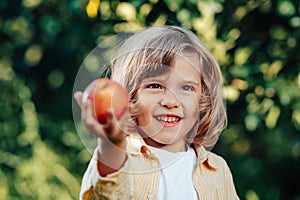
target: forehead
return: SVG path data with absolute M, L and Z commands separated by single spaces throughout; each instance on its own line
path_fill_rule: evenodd
M 160 61 L 162 62 L 158 62 L 154 59 L 141 65 L 138 70 L 142 73 L 136 78 L 139 85 L 144 79 L 161 76 L 166 78 L 170 76 L 170 75 L 174 76 L 181 77 L 181 79 L 185 79 L 189 78 L 198 81 L 200 77 L 200 61 L 199 54 L 194 51 L 183 51 L 174 55 L 170 54 Z
M 170 65 L 171 69 L 172 69 L 179 75 L 188 78 L 188 77 L 192 77 L 196 78 L 200 77 L 200 62 L 198 54 L 194 53 L 186 53 L 179 55 L 175 56 Z
M 152 80 L 152 78 L 158 79 L 164 81 L 170 80 L 174 81 L 187 82 L 192 82 L 200 84 L 200 79 L 199 66 L 198 68 L 199 63 L 198 58 L 194 56 L 188 57 L 186 57 L 176 56 L 169 65 L 160 66 L 160 69 L 165 69 L 160 71 L 164 73 L 161 73 L 153 74 L 153 76 L 145 77 L 146 80 Z
M 197 71 L 199 74 L 200 70 L 200 60 L 198 54 L 193 52 L 191 53 L 186 53 L 184 52 L 179 55 L 174 56 L 171 63 L 170 62 L 170 66 L 174 68 L 175 67 L 180 67 L 186 69 L 193 69 Z

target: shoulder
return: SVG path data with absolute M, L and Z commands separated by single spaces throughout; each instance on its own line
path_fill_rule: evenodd
M 217 170 L 218 171 L 222 171 L 226 173 L 230 173 L 230 170 L 226 161 L 223 157 L 213 152 L 209 152 L 207 155 L 207 159 L 206 161 L 209 166 Z
M 207 156 L 208 161 L 212 164 L 216 165 L 216 167 L 221 167 L 226 165 L 227 167 L 227 163 L 224 158 L 217 154 L 213 152 L 209 152 Z
M 227 168 L 227 164 L 224 158 L 219 155 L 216 154 L 216 153 L 206 150 L 203 146 L 199 146 L 201 147 L 195 148 L 195 150 L 197 155 L 198 161 L 199 164 L 203 164 L 205 166 L 209 169 L 212 169 Z

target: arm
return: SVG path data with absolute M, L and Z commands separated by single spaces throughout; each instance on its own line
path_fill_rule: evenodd
M 98 123 L 98 122 L 94 117 L 92 111 L 92 106 L 90 101 L 87 101 L 84 105 L 81 101 L 82 97 L 82 92 L 75 92 L 74 97 L 81 109 L 81 113 L 82 121 L 88 133 L 98 138 L 98 145 L 83 177 L 80 195 L 80 199 L 91 199 L 100 198 L 115 199 L 128 194 L 128 177 L 126 174 L 119 171 L 122 168 L 126 168 L 125 164 L 127 163 L 126 142 L 126 136 L 125 131 L 129 117 L 129 113 L 124 114 L 122 118 L 117 122 L 113 116 L 113 112 L 109 111 L 107 123 L 103 125 Z
M 107 199 L 131 199 L 130 194 L 132 187 L 130 183 L 128 173 L 124 173 L 121 171 L 128 171 L 128 160 L 121 169 L 112 173 L 107 174 L 107 176 L 101 176 L 97 168 L 98 162 L 97 156 L 99 149 L 99 145 L 95 150 L 87 169 L 84 174 L 82 181 L 80 193 L 80 200 L 84 200 Z
M 126 140 L 125 142 L 126 135 L 124 131 L 126 127 L 126 121 L 128 121 L 129 113 L 124 114 L 118 123 L 113 116 L 113 111 L 110 110 L 109 113 L 107 123 L 103 125 L 98 123 L 94 116 L 93 117 L 92 105 L 89 99 L 84 105 L 82 102 L 82 92 L 75 92 L 74 97 L 81 109 L 81 115 L 83 123 L 88 133 L 98 138 L 98 149 L 97 158 L 100 163 L 98 164 L 100 175 L 105 176 L 116 171 L 122 167 L 126 159 L 126 150 L 125 152 L 126 144 Z
M 127 158 L 127 155 L 125 150 L 126 146 L 125 140 L 117 144 L 114 144 L 110 142 L 104 141 L 99 139 L 98 142 L 99 146 L 98 144 L 97 160 L 98 160 L 97 164 L 97 168 L 101 176 L 107 176 L 107 175 L 117 171 L 122 168 Z

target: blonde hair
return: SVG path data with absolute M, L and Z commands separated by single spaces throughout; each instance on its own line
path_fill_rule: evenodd
M 144 78 L 162 74 L 168 70 L 164 66 L 169 66 L 175 56 L 181 55 L 185 52 L 191 53 L 196 53 L 199 57 L 199 66 L 196 66 L 201 76 L 201 83 L 202 89 L 199 108 L 199 119 L 193 130 L 188 136 L 187 140 L 191 140 L 193 145 L 197 147 L 202 145 L 207 148 L 212 148 L 217 141 L 222 130 L 225 128 L 227 121 L 225 106 L 222 96 L 222 75 L 218 63 L 211 54 L 201 42 L 196 35 L 191 32 L 180 27 L 172 26 L 164 26 L 162 27 L 152 27 L 136 33 L 127 39 L 120 47 L 115 57 L 112 61 L 111 70 L 111 78 L 126 88 L 133 103 L 137 103 L 136 94 L 141 83 Z

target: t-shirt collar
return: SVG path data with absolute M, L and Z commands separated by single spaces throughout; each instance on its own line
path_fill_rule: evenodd
M 144 154 L 152 157 L 153 155 L 145 142 L 140 135 L 136 134 L 137 135 L 131 135 L 127 136 L 127 152 L 133 155 Z M 218 167 L 215 162 L 211 159 L 209 159 L 209 154 L 210 152 L 206 150 L 203 146 L 199 146 L 199 147 L 194 148 L 196 152 L 197 158 L 198 163 L 202 163 L 206 162 L 213 168 L 218 168 Z

